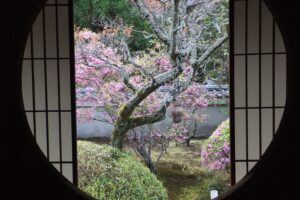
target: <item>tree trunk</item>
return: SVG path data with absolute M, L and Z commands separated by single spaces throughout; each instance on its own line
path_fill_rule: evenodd
M 143 146 L 136 148 L 137 152 L 138 152 L 145 162 L 147 166 L 150 170 L 152 173 L 156 175 L 157 173 L 156 167 L 152 160 L 150 155 L 147 152 Z
M 186 141 L 187 148 L 188 147 L 190 147 L 190 143 L 191 137 L 189 137 Z
M 127 120 L 120 118 L 118 120 L 117 118 L 116 124 L 115 122 L 113 133 L 112 131 L 111 144 L 112 146 L 121 150 L 123 149 L 124 143 L 125 138 L 127 133 L 129 129 L 128 128 L 128 120 Z
M 187 147 L 190 147 L 190 143 L 191 139 L 195 137 L 197 129 L 197 124 L 198 124 L 196 119 L 194 119 L 193 130 L 192 128 L 191 134 L 187 140 L 186 143 Z M 193 114 L 194 116 L 195 114 L 195 113 L 197 110 L 197 108 L 194 108 L 192 112 Z
M 151 172 L 155 175 L 157 175 L 157 171 L 156 167 L 153 162 L 151 158 L 149 156 L 149 159 L 145 160 L 147 165 Z

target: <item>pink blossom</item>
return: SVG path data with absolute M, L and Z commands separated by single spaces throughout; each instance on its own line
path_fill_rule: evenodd
M 93 32 L 91 31 L 84 31 L 83 33 L 82 31 L 82 36 L 81 34 L 82 38 L 86 39 L 90 39 L 93 35 Z
M 158 58 L 155 60 L 155 64 L 159 66 L 162 71 L 168 71 L 172 66 L 172 65 L 169 59 L 165 57 L 161 57 L 163 58 Z
M 214 131 L 214 132 L 210 137 L 207 142 L 208 142 L 206 146 L 202 149 L 201 154 L 202 164 L 211 170 L 230 170 L 230 147 L 229 138 L 230 140 L 229 133 L 229 122 L 228 120 L 224 122 Z

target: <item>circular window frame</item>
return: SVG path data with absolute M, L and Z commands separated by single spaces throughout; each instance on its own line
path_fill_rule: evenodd
M 258 180 L 263 180 L 264 177 L 269 177 L 262 173 L 267 170 L 271 171 L 268 174 L 276 173 L 277 170 L 272 168 L 267 168 L 274 163 L 274 155 L 277 153 L 281 153 L 281 148 L 286 146 L 289 150 L 289 143 L 287 139 L 295 137 L 298 138 L 293 134 L 286 134 L 287 131 L 296 131 L 292 128 L 289 128 L 289 124 L 294 122 L 295 118 L 294 117 L 295 111 L 299 110 L 296 100 L 299 99 L 299 95 L 293 94 L 293 89 L 297 89 L 300 88 L 299 83 L 295 85 L 297 78 L 296 76 L 300 70 L 295 67 L 297 63 L 300 63 L 299 58 L 295 57 L 297 50 L 296 46 L 289 45 L 288 41 L 291 40 L 285 32 L 281 32 L 286 46 L 288 65 L 287 63 L 288 72 L 287 70 L 288 79 L 287 84 L 290 88 L 287 92 L 286 110 L 283 115 L 281 123 L 277 131 L 277 134 L 260 162 L 252 169 L 250 173 L 239 182 L 230 190 L 221 195 L 218 199 L 252 199 L 257 195 L 259 190 L 253 192 L 255 188 L 264 184 Z M 284 17 L 283 12 L 279 12 L 279 8 L 281 4 L 276 1 L 265 0 L 265 1 L 272 13 L 278 23 L 280 30 L 290 31 L 293 29 L 287 29 L 285 23 L 288 17 Z M 79 199 L 94 199 L 87 196 L 78 190 L 73 185 L 69 185 L 67 181 L 62 178 L 58 178 L 57 181 L 62 183 L 61 186 L 63 189 L 63 185 L 67 185 L 72 188 L 71 191 L 74 192 L 75 198 L 77 194 Z M 42 159 L 42 153 L 37 149 L 36 159 Z M 31 16 L 37 16 L 43 4 L 41 3 L 36 12 Z M 24 37 L 20 46 L 24 47 L 28 37 Z M 33 24 L 35 17 L 30 17 L 29 28 Z M 250 193 L 248 192 L 252 190 L 252 195 L 248 197 L 243 196 Z M 22 121 L 27 122 L 25 114 Z M 27 124 L 26 132 L 30 132 L 30 130 Z M 57 177 L 62 176 L 58 173 L 54 173 Z M 25 145 L 33 145 L 34 141 Z M 275 195 L 273 199 L 277 199 L 280 197 Z M 259 199 L 263 196 L 257 196 L 256 199 Z M 287 176 L 284 180 L 288 180 L 289 176 Z M 274 194 L 278 194 L 276 190 L 274 190 Z M 50 162 L 47 167 L 51 168 Z M 254 186 L 255 181 L 258 186 Z M 299 183 L 294 185 L 298 187 Z M 64 191 L 56 191 L 60 193 Z M 26 30 L 27 34 L 30 31 Z M 20 61 L 18 66 L 21 66 Z M 295 183 L 295 180 L 290 182 Z M 19 73 L 19 79 L 21 76 Z M 281 160 L 285 162 L 285 159 Z M 274 180 L 272 179 L 267 181 Z

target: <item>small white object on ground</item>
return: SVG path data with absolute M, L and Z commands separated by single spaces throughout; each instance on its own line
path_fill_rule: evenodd
M 218 191 L 216 190 L 211 190 L 210 193 L 211 199 L 213 199 L 217 197 L 218 197 Z

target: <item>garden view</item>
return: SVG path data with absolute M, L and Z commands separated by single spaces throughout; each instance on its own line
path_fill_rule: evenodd
M 78 168 L 79 188 L 100 200 L 210 200 L 210 190 L 217 190 L 220 194 L 230 186 L 230 135 L 228 115 L 229 95 L 228 83 L 229 79 L 228 14 L 229 16 L 228 0 L 74 0 L 74 21 L 77 117 L 78 141 Z

